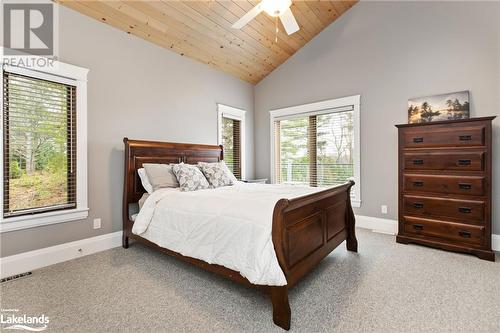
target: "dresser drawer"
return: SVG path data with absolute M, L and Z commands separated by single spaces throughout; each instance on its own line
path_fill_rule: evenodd
M 440 193 L 449 194 L 471 195 L 480 196 L 484 195 L 484 177 L 480 176 L 458 176 L 444 175 L 440 176 L 411 174 L 404 174 L 403 181 L 404 191 Z
M 481 200 L 469 200 L 449 199 L 430 197 L 404 195 L 403 202 L 404 214 L 431 216 L 440 216 L 458 219 L 465 221 L 480 223 L 484 221 L 484 216 L 485 202 Z
M 467 243 L 477 245 L 483 244 L 484 240 L 485 227 L 483 226 L 470 225 L 436 220 L 424 219 L 404 216 L 404 231 L 407 233 L 434 237 Z
M 409 153 L 408 152 L 404 153 L 404 168 L 407 170 L 452 170 L 475 171 L 483 171 L 484 165 L 484 152 L 479 151 L 477 152 L 456 152 L 445 151 L 441 152 Z
M 483 146 L 485 142 L 485 129 L 483 125 L 482 127 L 459 127 L 448 129 L 429 129 L 425 131 L 408 131 L 404 133 L 404 145 L 409 148 L 430 147 L 443 147 L 456 146 L 460 147 L 465 146 Z

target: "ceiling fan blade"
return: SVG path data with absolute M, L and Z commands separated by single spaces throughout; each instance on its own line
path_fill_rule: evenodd
M 279 16 L 282 23 L 288 35 L 290 35 L 294 33 L 300 29 L 298 24 L 294 17 L 294 16 L 290 8 L 289 8 L 285 11 Z
M 259 14 L 262 12 L 261 6 L 260 3 L 259 3 L 236 22 L 232 25 L 232 28 L 236 29 L 240 29 L 247 24 L 254 18 Z

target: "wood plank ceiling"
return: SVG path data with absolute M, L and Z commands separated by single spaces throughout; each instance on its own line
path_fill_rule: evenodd
M 286 60 L 327 26 L 334 21 L 358 1 L 300 0 L 293 2 L 291 9 L 300 27 L 299 31 L 291 35 L 287 35 L 281 23 L 263 12 L 239 31 L 230 26 L 260 1 L 253 0 L 213 1 L 174 1 L 170 0 L 142 1 L 133 1 L 101 0 L 97 1 L 81 0 L 55 0 L 56 2 L 128 33 L 134 35 L 182 55 L 196 60 L 248 82 L 256 84 Z

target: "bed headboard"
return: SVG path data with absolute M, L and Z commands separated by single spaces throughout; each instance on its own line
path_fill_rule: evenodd
M 222 146 L 212 145 L 193 144 L 136 140 L 131 140 L 124 137 L 125 153 L 124 194 L 123 201 L 123 208 L 124 218 L 128 216 L 128 207 L 130 203 L 138 202 L 145 191 L 136 170 L 141 168 L 143 163 L 164 163 L 164 164 L 185 162 L 183 163 L 196 164 L 199 162 L 216 162 L 223 159 L 223 151 Z

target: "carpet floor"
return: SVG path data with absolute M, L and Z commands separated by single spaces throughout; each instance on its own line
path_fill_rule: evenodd
M 47 315 L 50 320 L 48 331 L 57 332 L 284 332 L 273 324 L 271 304 L 266 296 L 255 290 L 248 289 L 190 265 L 153 251 L 141 245 L 134 244 L 128 249 L 116 248 L 34 271 L 32 276 L 1 284 L 1 308 L 16 308 L 29 315 Z M 302 332 L 500 332 L 500 262 L 487 262 L 468 255 L 457 254 L 414 245 L 396 244 L 393 236 L 378 234 L 365 230 L 358 230 L 359 254 L 349 253 L 343 244 L 323 261 L 321 265 L 290 291 L 290 303 L 292 311 L 291 331 Z

